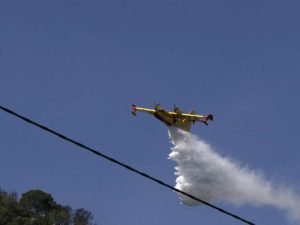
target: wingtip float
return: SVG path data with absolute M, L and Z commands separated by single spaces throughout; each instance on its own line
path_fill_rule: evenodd
M 147 108 L 139 107 L 133 104 L 132 103 L 131 112 L 135 117 L 137 114 L 137 112 L 144 112 L 149 113 L 168 126 L 175 126 L 181 129 L 186 131 L 190 131 L 192 123 L 193 124 L 195 124 L 195 122 L 201 122 L 205 124 L 206 125 L 208 125 L 208 120 L 213 121 L 213 116 L 212 114 L 206 115 L 200 115 L 193 111 L 189 113 L 183 113 L 178 107 L 174 106 L 174 110 L 169 112 L 164 110 L 162 106 L 159 104 L 155 104 L 155 107 L 152 109 Z

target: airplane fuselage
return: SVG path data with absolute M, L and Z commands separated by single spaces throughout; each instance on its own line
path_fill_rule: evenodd
M 155 118 L 156 118 L 161 121 L 168 126 L 175 126 L 186 131 L 189 131 L 191 127 L 191 122 L 185 119 L 179 117 L 175 117 L 170 114 L 170 112 L 166 112 L 165 110 L 161 109 L 157 109 L 154 114 Z M 174 115 L 176 115 L 175 112 Z

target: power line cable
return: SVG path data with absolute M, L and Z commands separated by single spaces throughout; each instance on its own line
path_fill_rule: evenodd
M 180 190 L 168 184 L 163 181 L 158 179 L 130 166 L 130 165 L 123 163 L 117 160 L 81 143 L 66 136 L 47 127 L 30 119 L 15 112 L 7 108 L 0 105 L 0 109 L 24 121 L 37 127 L 54 135 L 58 137 L 74 144 L 96 155 L 106 159 L 120 166 L 146 178 L 151 180 L 176 192 L 184 195 L 189 197 L 194 200 L 201 202 L 201 203 L 210 207 L 222 213 L 232 217 L 245 223 L 251 225 L 255 225 L 255 224 L 251 222 L 225 210 L 212 204 L 198 198 L 190 194 Z

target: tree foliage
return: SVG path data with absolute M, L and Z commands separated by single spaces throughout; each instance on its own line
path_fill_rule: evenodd
M 69 206 L 63 206 L 55 202 L 52 196 L 49 194 L 40 190 L 32 190 L 22 194 L 21 200 L 18 200 L 16 192 L 6 192 L 0 189 L 0 225 L 93 225 L 92 221 L 93 217 L 90 212 L 82 208 L 74 210 Z

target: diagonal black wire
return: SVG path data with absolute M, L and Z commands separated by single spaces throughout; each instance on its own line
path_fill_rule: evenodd
M 189 197 L 194 200 L 201 202 L 201 203 L 210 207 L 222 213 L 230 216 L 247 224 L 254 225 L 256 225 L 255 224 L 234 214 L 227 211 L 198 198 L 190 194 L 180 190 L 156 178 L 138 170 L 126 164 L 119 161 L 100 152 L 79 142 L 72 139 L 47 127 L 32 120 L 13 111 L 7 108 L 0 105 L 0 109 L 26 122 L 31 124 L 52 134 L 59 137 L 60 138 L 72 143 L 88 151 L 106 159 L 127 169 L 144 177 L 153 181 L 174 191 Z

